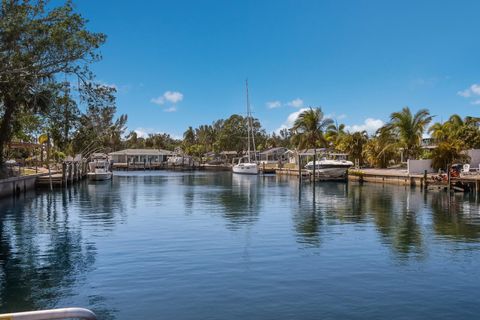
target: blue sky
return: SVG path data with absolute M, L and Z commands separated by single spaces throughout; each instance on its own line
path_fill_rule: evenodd
M 187 127 L 210 123 L 219 118 L 225 118 L 234 113 L 245 114 L 245 96 L 244 81 L 248 76 L 253 110 L 269 133 L 288 125 L 304 106 L 321 106 L 325 113 L 347 124 L 350 130 L 367 129 L 371 131 L 387 120 L 390 113 L 408 105 L 411 109 L 428 108 L 440 121 L 452 113 L 479 116 L 480 106 L 480 48 L 480 1 L 383 1 L 378 0 L 294 1 L 141 1 L 76 0 L 77 9 L 89 20 L 89 29 L 107 33 L 108 41 L 101 51 L 104 59 L 94 66 L 98 80 L 118 87 L 118 111 L 129 115 L 128 128 L 140 132 L 167 132 L 179 137 Z

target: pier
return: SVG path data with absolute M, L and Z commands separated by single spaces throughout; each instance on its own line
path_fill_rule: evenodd
M 85 178 L 87 176 L 88 168 L 88 162 L 85 160 L 81 160 L 77 161 L 66 161 L 62 163 L 62 171 L 54 171 L 49 174 L 38 176 L 35 183 L 37 187 L 66 187 Z

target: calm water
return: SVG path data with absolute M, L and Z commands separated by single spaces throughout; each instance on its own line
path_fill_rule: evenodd
M 439 319 L 478 319 L 480 312 L 480 199 L 461 195 L 450 198 L 444 193 L 425 193 L 396 186 L 325 183 L 317 185 L 314 192 L 310 185 L 299 186 L 295 179 L 235 176 L 228 173 L 173 173 L 161 172 L 151 175 L 129 173 L 114 177 L 113 182 L 92 184 L 86 182 L 67 191 L 33 193 L 15 200 L 0 200 L 0 312 L 71 306 L 91 307 L 102 319 Z

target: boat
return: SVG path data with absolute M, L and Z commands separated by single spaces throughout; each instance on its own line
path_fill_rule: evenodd
M 329 153 L 321 156 L 321 158 L 315 162 L 315 175 L 320 178 L 327 179 L 336 179 L 345 178 L 347 175 L 347 170 L 354 165 L 351 161 L 346 160 L 346 154 L 333 153 Z M 314 166 L 314 162 L 310 160 L 305 167 L 306 170 L 313 173 Z
M 91 181 L 103 181 L 112 179 L 113 174 L 110 169 L 110 163 L 107 157 L 103 157 L 101 158 L 96 158 L 89 162 L 89 171 L 87 174 L 88 179 Z
M 233 173 L 240 174 L 248 174 L 255 175 L 259 173 L 258 165 L 256 161 L 252 161 L 251 156 L 251 151 L 250 146 L 252 141 L 253 148 L 254 160 L 256 160 L 256 149 L 255 144 L 254 133 L 250 108 L 248 86 L 248 79 L 246 82 L 246 93 L 247 115 L 247 135 L 248 137 L 247 142 L 248 144 L 246 157 L 240 158 L 238 163 L 232 167 Z

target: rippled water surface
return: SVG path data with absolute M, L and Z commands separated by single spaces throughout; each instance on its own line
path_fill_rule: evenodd
M 473 195 L 448 197 L 445 193 L 428 193 L 397 186 L 321 183 L 315 189 L 309 184 L 299 185 L 295 179 L 280 179 L 274 176 L 233 176 L 229 173 L 178 173 L 160 172 L 146 174 L 142 173 L 117 174 L 109 183 L 83 183 L 65 191 L 31 193 L 16 199 L 0 199 L 0 312 L 71 306 L 92 308 L 103 319 L 445 319 L 478 319 L 480 312 L 480 200 Z

